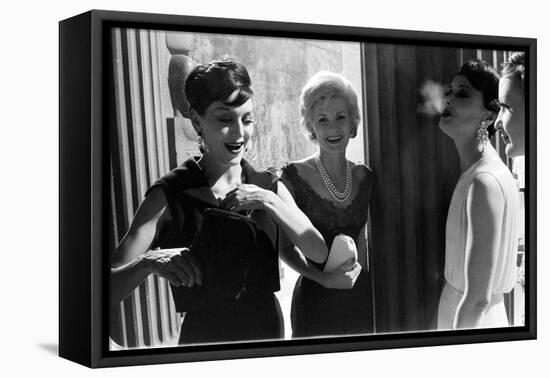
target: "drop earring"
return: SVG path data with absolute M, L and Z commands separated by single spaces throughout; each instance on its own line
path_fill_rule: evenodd
M 480 152 L 483 152 L 485 147 L 489 140 L 489 137 L 487 127 L 488 129 L 487 120 L 486 122 L 485 120 L 481 122 L 480 126 L 477 131 L 477 139 Z
M 199 150 L 202 155 L 205 155 L 208 151 L 207 145 L 206 145 L 204 137 L 202 131 L 199 131 L 198 134 L 198 142 Z

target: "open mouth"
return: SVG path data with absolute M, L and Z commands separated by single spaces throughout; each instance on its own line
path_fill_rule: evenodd
M 503 141 L 506 145 L 511 144 L 511 139 L 509 135 L 503 130 L 501 128 L 500 133 L 501 137 Z
M 242 151 L 244 144 L 244 142 L 236 142 L 234 143 L 225 143 L 225 146 L 231 153 L 236 154 L 240 153 Z
M 326 140 L 330 143 L 337 143 L 339 142 L 344 138 L 340 135 L 336 136 L 331 136 L 326 138 Z
M 452 115 L 451 111 L 447 108 L 445 108 L 441 114 L 442 119 L 443 118 L 447 118 L 452 116 Z

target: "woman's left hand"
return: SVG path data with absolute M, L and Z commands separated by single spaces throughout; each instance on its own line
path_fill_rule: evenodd
M 272 200 L 271 196 L 277 196 L 272 192 L 261 188 L 252 184 L 242 184 L 228 193 L 222 203 L 222 208 L 234 211 L 264 209 L 267 203 Z
M 322 272 L 322 275 L 320 281 L 318 281 L 321 285 L 327 288 L 334 289 L 351 289 L 354 287 L 355 283 L 362 271 L 362 266 L 357 262 L 355 258 L 352 258 L 333 271 L 329 272 Z

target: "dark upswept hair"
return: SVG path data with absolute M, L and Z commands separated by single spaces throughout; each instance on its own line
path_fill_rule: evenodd
M 524 84 L 525 72 L 525 52 L 517 52 L 512 54 L 509 60 L 503 64 L 503 67 L 501 71 L 501 77 L 518 77 L 521 81 L 522 85 Z
M 483 102 L 486 109 L 493 111 L 497 114 L 500 110 L 498 99 L 498 94 L 499 76 L 496 70 L 490 65 L 484 61 L 479 59 L 472 59 L 474 60 L 469 60 L 464 63 L 457 74 L 466 77 L 467 79 L 474 88 L 482 93 Z M 494 135 L 496 131 L 493 120 L 487 129 L 490 138 Z
M 233 107 L 237 107 L 245 103 L 253 94 L 250 77 L 245 66 L 229 58 L 223 58 L 204 64 L 199 64 L 190 72 L 185 82 L 185 93 L 190 105 L 190 108 L 195 110 L 199 115 L 203 116 L 209 105 L 216 101 L 220 101 L 229 106 Z M 238 95 L 234 100 L 229 103 L 225 101 L 235 90 L 239 90 Z

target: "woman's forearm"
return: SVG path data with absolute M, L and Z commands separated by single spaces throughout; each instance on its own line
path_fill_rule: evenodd
M 361 265 L 354 261 L 345 263 L 340 268 L 330 272 L 325 272 L 318 269 L 315 265 L 308 262 L 298 249 L 293 246 L 284 244 L 280 250 L 281 257 L 291 268 L 299 273 L 304 277 L 316 282 L 322 286 L 329 289 L 352 289 L 361 272 Z
M 281 228 L 290 241 L 306 256 L 313 261 L 320 263 L 326 260 L 328 253 L 328 249 L 324 240 L 320 233 L 312 224 L 308 217 L 297 207 L 289 205 L 273 192 L 268 192 L 272 194 L 265 203 L 265 208 L 274 220 Z
M 158 230 L 164 222 L 168 222 L 171 218 L 168 211 L 166 199 L 163 190 L 159 188 L 154 188 L 140 205 L 129 229 L 112 256 L 110 278 L 111 305 L 115 305 L 126 298 L 134 290 L 153 272 L 153 257 L 158 254 L 159 250 L 150 250 Z
M 301 275 L 309 279 L 321 284 L 323 273 L 315 266 L 308 263 L 308 262 L 300 251 L 292 245 L 288 245 L 281 248 L 280 253 L 282 259 L 290 268 L 294 270 Z
M 111 305 L 116 305 L 130 295 L 151 273 L 144 255 L 141 255 L 128 263 L 123 265 L 111 268 L 110 279 Z

